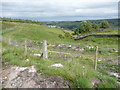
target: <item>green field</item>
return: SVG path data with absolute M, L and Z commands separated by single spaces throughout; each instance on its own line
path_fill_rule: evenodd
M 4 22 L 2 26 L 4 32 L 5 28 L 16 27 L 12 29 L 14 30 L 9 31 L 9 30 L 5 33 L 3 33 L 3 37 L 4 36 L 8 38 L 11 38 L 17 40 L 25 40 L 23 39 L 34 40 L 39 41 L 46 40 L 50 43 L 60 44 L 62 43 L 67 44 L 83 46 L 86 45 L 97 45 L 103 47 L 107 47 L 103 45 L 105 44 L 103 43 L 107 44 L 105 43 L 109 42 L 107 45 L 109 47 L 111 47 L 111 45 L 117 46 L 116 44 L 118 43 L 116 41 L 117 39 L 117 38 L 94 38 L 93 36 L 93 38 L 89 40 L 89 38 L 84 39 L 79 41 L 74 41 L 73 39 L 69 39 L 67 38 L 63 39 L 59 38 L 59 34 L 65 35 L 64 34 L 64 33 L 62 29 L 54 28 L 50 28 L 44 25 L 31 24 L 25 23 L 17 23 L 11 22 L 13 23 L 9 22 Z M 113 40 L 116 39 L 115 42 L 116 42 L 117 43 L 111 43 L 110 42 L 112 42 L 112 40 Z M 65 33 L 66 32 L 72 33 L 73 32 L 67 31 L 65 29 Z M 116 31 L 113 30 L 114 33 L 118 33 Z M 100 42 L 98 41 L 101 40 Z M 112 32 L 111 30 L 110 32 Z
M 103 31 L 95 33 L 93 34 L 118 34 L 118 30 L 110 30 L 106 31 Z
M 37 71 L 41 73 L 46 76 L 51 76 L 51 75 L 64 77 L 66 80 L 70 81 L 70 86 L 73 87 L 87 88 L 91 88 L 93 87 L 91 81 L 94 78 L 100 79 L 101 83 L 98 84 L 97 87 L 102 88 L 115 88 L 118 86 L 117 79 L 115 76 L 111 76 L 106 73 L 106 71 L 110 70 L 114 70 L 118 69 L 118 65 L 108 64 L 108 62 L 113 62 L 109 59 L 115 60 L 117 59 L 118 53 L 114 51 L 118 50 L 118 38 L 113 37 L 109 38 L 99 38 L 91 37 L 85 38 L 81 40 L 75 41 L 72 39 L 68 37 L 62 38 L 59 37 L 60 34 L 64 36 L 66 34 L 63 32 L 67 32 L 69 31 L 56 28 L 50 28 L 45 25 L 32 24 L 28 23 L 3 22 L 2 24 L 3 36 L 4 37 L 9 40 L 10 39 L 14 41 L 28 40 L 32 40 L 34 42 L 40 42 L 43 40 L 47 40 L 48 44 L 52 44 L 56 45 L 61 44 L 65 44 L 65 46 L 61 47 L 49 47 L 48 49 L 52 51 L 64 52 L 65 53 L 70 53 L 69 58 L 64 58 L 64 54 L 62 55 L 58 55 L 58 53 L 53 52 L 49 53 L 49 57 L 47 58 L 50 60 L 43 60 L 42 58 L 31 55 L 34 53 L 42 53 L 41 47 L 39 47 L 40 49 L 29 48 L 31 49 L 29 50 L 34 52 L 26 55 L 24 53 L 24 47 L 15 47 L 11 45 L 8 44 L 7 41 L 2 41 L 3 49 L 2 55 L 4 60 L 8 62 L 12 65 L 25 66 L 29 66 L 34 65 L 37 67 Z M 98 59 L 102 59 L 98 63 L 97 70 L 94 70 L 95 50 L 96 50 L 95 46 L 99 46 L 98 53 Z M 80 52 L 76 51 L 66 46 L 70 45 L 78 47 L 84 47 L 84 51 Z M 55 63 L 59 63 L 63 64 L 64 68 L 53 68 L 47 67 Z M 109 33 L 116 34 L 115 30 L 108 32 L 100 32 L 103 33 Z M 26 62 L 26 58 L 27 59 L 31 60 L 28 62 Z M 88 46 L 93 48 L 87 48 Z M 23 43 L 24 45 L 24 42 L 20 43 L 22 44 Z M 69 33 L 73 33 L 71 32 L 69 32 Z M 39 46 L 41 45 L 40 43 Z

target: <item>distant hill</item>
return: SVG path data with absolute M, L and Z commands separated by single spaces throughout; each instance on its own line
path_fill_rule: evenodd
M 81 21 L 62 21 L 60 22 L 46 22 L 47 25 L 52 25 L 66 29 L 70 30 L 74 30 L 79 26 Z M 104 19 L 100 20 L 86 20 L 92 22 L 93 23 L 100 24 L 101 21 L 106 20 L 109 22 L 112 27 L 119 27 L 118 22 L 120 19 Z

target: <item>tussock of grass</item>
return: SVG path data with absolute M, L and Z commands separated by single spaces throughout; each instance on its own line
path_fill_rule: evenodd
M 108 82 L 103 82 L 97 87 L 100 88 L 115 88 L 114 85 Z
M 92 88 L 91 84 L 89 80 L 85 78 L 78 78 L 75 82 L 75 86 L 79 88 Z
M 119 86 L 120 85 L 116 82 L 117 78 L 115 77 L 111 77 L 107 75 L 99 74 L 98 73 L 97 78 L 98 78 L 102 81 L 98 86 L 98 88 L 114 88 Z

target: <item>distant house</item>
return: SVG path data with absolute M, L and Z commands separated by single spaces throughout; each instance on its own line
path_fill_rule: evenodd
M 48 27 L 55 28 L 58 26 L 49 25 Z

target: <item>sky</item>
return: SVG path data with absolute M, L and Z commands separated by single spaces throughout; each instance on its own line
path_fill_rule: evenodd
M 118 4 L 119 0 L 1 0 L 0 9 L 1 12 L 0 17 L 21 18 L 19 19 L 28 19 L 40 21 L 76 21 L 87 20 L 104 19 L 118 18 Z

